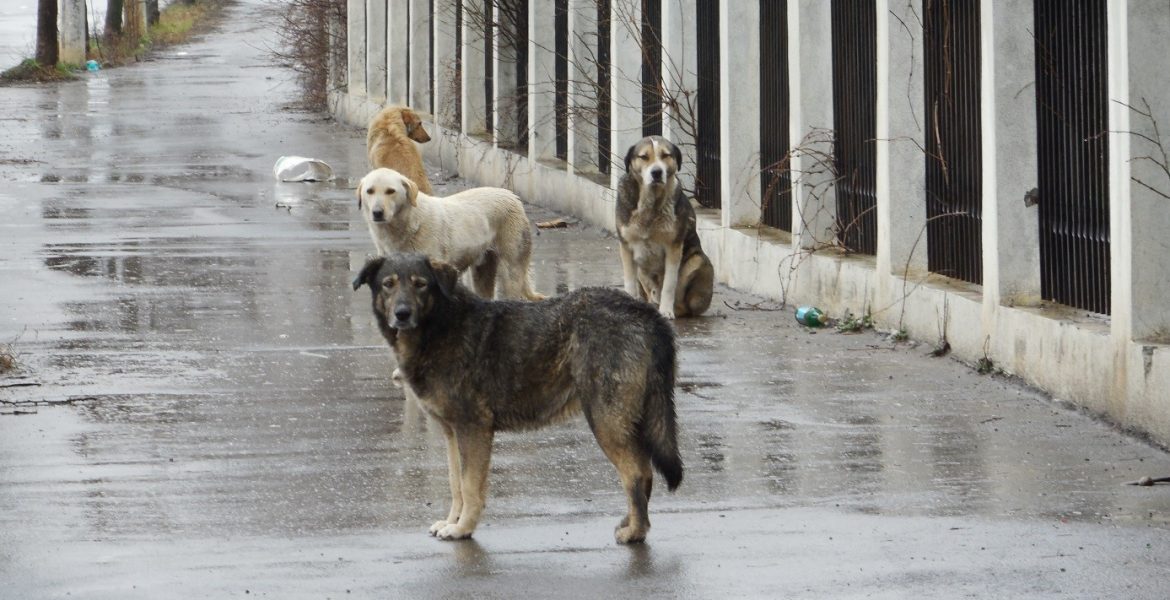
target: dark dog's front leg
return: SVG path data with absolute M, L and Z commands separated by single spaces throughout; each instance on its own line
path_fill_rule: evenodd
M 462 471 L 462 510 L 456 523 L 449 523 L 438 531 L 436 535 L 441 539 L 448 540 L 465 539 L 471 537 L 477 525 L 485 505 L 493 433 L 490 429 L 474 427 L 461 427 L 454 432 Z
M 438 536 L 441 530 L 449 525 L 456 524 L 463 509 L 463 498 L 461 486 L 461 474 L 462 470 L 459 451 L 454 431 L 451 427 L 442 422 L 435 419 L 443 431 L 446 438 L 450 489 L 452 498 L 450 511 L 446 519 L 437 521 L 428 529 L 431 535 Z

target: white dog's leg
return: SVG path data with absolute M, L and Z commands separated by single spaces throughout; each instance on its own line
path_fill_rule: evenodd
M 683 248 L 682 243 L 668 246 L 666 251 L 664 275 L 658 301 L 660 313 L 668 319 L 675 319 L 674 305 Z
M 621 258 L 623 270 L 623 282 L 626 293 L 635 298 L 644 298 L 640 291 L 639 285 L 637 279 L 633 253 L 626 242 L 619 240 L 619 250 Z
M 439 532 L 448 526 L 458 523 L 460 515 L 463 510 L 462 479 L 462 464 L 460 458 L 459 449 L 453 429 L 447 425 L 436 420 L 442 429 L 447 441 L 447 447 L 450 491 L 452 497 L 450 510 L 446 519 L 437 521 L 429 527 L 429 533 L 433 536 L 438 536 Z

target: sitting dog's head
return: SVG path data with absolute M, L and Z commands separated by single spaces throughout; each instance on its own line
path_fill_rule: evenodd
M 398 330 L 408 330 L 417 327 L 429 317 L 437 304 L 444 299 L 450 299 L 453 295 L 459 275 L 454 266 L 417 254 L 399 254 L 370 259 L 352 282 L 355 291 L 365 284 L 370 287 L 373 297 L 373 308 L 380 321 L 389 327 Z
M 391 222 L 408 207 L 417 206 L 418 187 L 413 181 L 396 171 L 385 168 L 378 168 L 368 173 L 359 183 L 357 190 L 358 206 L 367 220 L 376 223 Z
M 625 164 L 627 173 L 639 175 L 643 186 L 665 186 L 673 182 L 682 162 L 681 152 L 677 146 L 660 136 L 647 136 L 629 148 L 626 155 Z

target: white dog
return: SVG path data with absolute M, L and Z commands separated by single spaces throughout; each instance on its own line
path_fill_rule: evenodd
M 497 270 L 501 271 L 500 297 L 510 299 L 539 300 L 545 297 L 533 291 L 529 277 L 531 250 L 531 226 L 519 197 L 506 189 L 485 187 L 471 189 L 441 199 L 420 192 L 413 181 L 394 170 L 379 167 L 363 177 L 357 189 L 358 203 L 380 256 L 400 252 L 419 252 L 452 265 L 461 272 L 471 268 L 475 292 L 488 299 L 494 297 Z

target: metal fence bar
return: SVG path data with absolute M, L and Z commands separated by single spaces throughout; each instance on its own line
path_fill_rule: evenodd
M 927 255 L 929 271 L 978 284 L 982 284 L 982 221 L 980 86 L 980 0 L 927 0 L 924 6 L 924 90 L 925 94 Z
M 1043 298 L 1098 313 L 1110 313 L 1110 254 L 1108 172 L 1107 20 L 1105 0 L 1085 0 L 1071 3 L 1054 0 L 1034 0 L 1035 17 L 1040 248 L 1041 262 L 1041 291 Z
M 867 254 L 875 254 L 877 238 L 876 199 L 876 8 L 874 0 L 831 0 L 833 73 L 833 102 L 835 138 L 834 156 L 837 177 L 836 192 L 838 239 L 847 250 Z
M 697 136 L 696 176 L 695 181 L 697 199 L 702 206 L 710 208 L 719 208 L 721 203 L 720 194 L 721 176 L 720 172 L 719 79 L 719 0 L 697 0 L 697 49 L 698 53 Z
M 759 32 L 761 44 L 760 79 L 760 130 L 762 222 L 766 225 L 791 232 L 792 225 L 789 123 L 789 90 L 787 0 L 759 0 Z
M 568 80 L 569 64 L 568 60 L 569 46 L 568 15 L 568 0 L 555 0 L 554 7 L 554 68 L 555 84 L 554 99 L 555 157 L 567 161 L 568 153 Z
M 483 0 L 482 7 L 484 16 L 483 33 L 484 57 L 484 91 L 485 97 L 484 126 L 485 132 L 490 136 L 494 130 L 494 114 L 495 110 L 494 101 L 494 86 L 495 72 L 494 68 L 495 56 L 494 50 L 495 26 L 496 18 L 493 0 Z
M 598 0 L 597 9 L 597 62 L 598 84 L 597 94 L 598 148 L 598 169 L 600 173 L 609 174 L 611 170 L 611 108 L 610 104 L 611 94 L 611 0 Z
M 516 143 L 513 150 L 526 155 L 528 149 L 529 133 L 528 108 L 528 68 L 529 46 L 528 26 L 529 12 L 529 0 L 512 0 L 511 13 L 514 17 L 512 36 L 515 78 L 514 103 L 516 130 Z
M 641 77 L 642 95 L 643 136 L 662 135 L 661 69 L 662 65 L 661 23 L 661 0 L 642 0 L 641 42 L 643 57 Z

